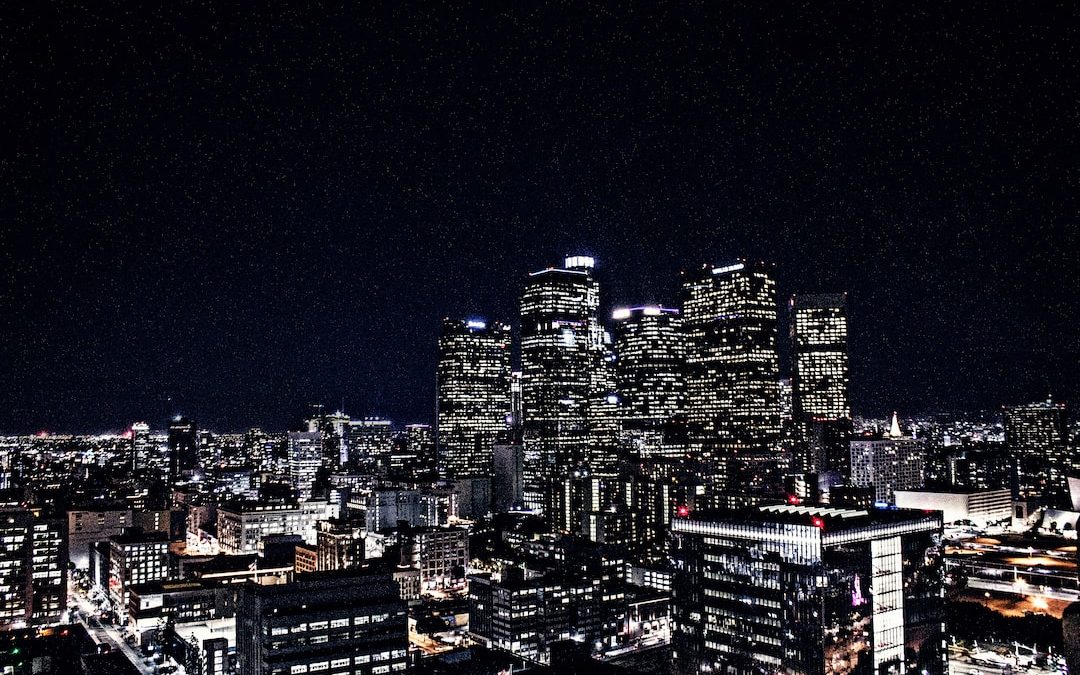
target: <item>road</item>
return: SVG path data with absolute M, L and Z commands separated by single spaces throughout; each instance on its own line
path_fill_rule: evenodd
M 78 616 L 79 621 L 86 629 L 97 644 L 108 644 L 114 650 L 120 650 L 142 675 L 156 675 L 158 671 L 156 664 L 148 664 L 145 657 L 126 642 L 123 637 L 115 627 L 90 618 L 96 616 L 96 610 L 81 592 L 73 591 L 71 596 L 75 601 L 79 609 Z

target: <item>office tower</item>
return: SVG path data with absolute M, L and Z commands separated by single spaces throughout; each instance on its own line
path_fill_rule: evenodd
M 896 510 L 848 510 L 809 506 L 768 506 L 707 518 L 676 518 L 672 523 L 675 572 L 672 584 L 674 613 L 673 658 L 676 673 L 697 675 L 704 672 L 782 672 L 799 675 L 820 675 L 846 673 L 919 673 L 945 675 L 947 665 L 943 631 L 940 539 L 942 525 L 940 513 Z
M 687 411 L 693 448 L 703 461 L 710 463 L 713 480 L 721 491 L 739 495 L 745 489 L 731 482 L 731 462 L 752 456 L 751 464 L 763 465 L 773 456 L 780 431 L 778 376 L 776 291 L 770 264 L 741 262 L 724 267 L 705 267 L 697 273 L 685 274 L 681 294 L 681 312 L 687 343 Z
M 790 298 L 790 327 L 793 362 L 792 377 L 794 416 L 801 421 L 833 421 L 851 418 L 848 396 L 847 322 L 845 294 L 801 294 Z
M 438 345 L 439 358 L 437 366 L 437 428 L 440 459 L 440 476 L 451 479 L 490 476 L 492 465 L 492 447 L 498 434 L 506 429 L 511 416 L 510 397 L 510 328 L 504 324 L 479 320 L 445 319 Z
M 437 460 L 434 437 L 431 426 L 424 424 L 411 424 L 406 426 L 403 432 L 395 435 L 389 460 L 389 479 L 407 482 L 429 482 L 435 480 L 435 475 Z
M 686 351 L 682 323 L 677 310 L 654 306 L 616 309 L 613 313 L 616 358 L 615 371 L 622 436 L 644 457 L 655 455 L 682 455 L 686 451 L 682 445 L 669 442 L 671 425 L 675 418 L 686 411 L 686 396 L 685 375 Z
M 400 599 L 398 585 L 390 575 L 348 570 L 302 574 L 290 583 L 275 585 L 246 584 L 240 591 L 237 604 L 236 637 L 239 675 L 278 675 L 290 673 L 325 672 L 329 675 L 345 673 L 394 673 L 406 670 L 408 642 L 406 604 Z
M 311 498 L 316 475 L 323 464 L 323 436 L 321 432 L 289 432 L 288 437 L 288 463 L 289 481 L 301 501 Z
M 322 434 L 323 453 L 322 464 L 332 470 L 338 470 L 347 459 L 346 430 L 351 420 L 348 415 L 340 411 L 326 413 L 322 405 L 316 404 L 311 406 L 311 412 L 307 421 L 307 432 L 318 432 Z
M 610 417 L 614 415 L 614 404 L 606 401 L 612 393 L 610 353 L 598 317 L 599 285 L 592 273 L 594 262 L 590 257 L 574 256 L 566 259 L 564 268 L 549 268 L 529 275 L 521 299 L 521 334 L 523 431 L 525 452 L 524 499 L 529 509 L 549 509 L 547 484 L 550 479 L 568 475 L 592 459 L 609 468 L 595 443 L 606 434 L 613 436 Z M 559 527 L 570 529 L 568 522 Z
M 1006 407 L 1004 411 L 1005 421 L 1005 445 L 1014 458 L 1016 477 L 1015 493 L 1019 497 L 1054 497 L 1063 495 L 1067 490 L 1066 475 L 1075 468 L 1070 461 L 1067 443 L 1066 407 L 1064 403 L 1054 403 L 1051 399 L 1047 401 Z
M 779 403 L 781 419 L 781 425 L 786 426 L 791 424 L 793 420 L 793 401 L 792 380 L 789 378 L 783 378 L 778 381 Z
M 67 606 L 67 570 L 66 523 L 48 517 L 14 503 L 4 503 L 0 508 L 0 538 L 3 542 L 0 552 L 0 630 L 4 630 L 59 621 Z
M 388 464 L 393 450 L 393 443 L 396 432 L 393 421 L 377 417 L 367 417 L 360 419 L 351 419 L 346 428 L 346 440 L 348 459 L 349 463 L 367 470 L 381 464 Z
M 925 451 L 920 441 L 902 434 L 897 417 L 894 411 L 890 432 L 882 438 L 856 439 L 850 440 L 850 484 L 857 488 L 872 488 L 875 501 L 887 504 L 895 504 L 894 491 L 922 489 L 925 482 L 924 469 Z
M 831 470 L 845 475 L 850 471 L 847 443 L 851 433 L 850 408 L 848 396 L 847 323 L 846 294 L 801 294 L 792 297 L 789 303 L 789 321 L 792 355 L 792 417 L 799 431 L 802 453 L 799 470 L 810 473 L 819 473 Z
M 112 536 L 122 534 L 126 528 L 130 528 L 134 524 L 132 509 L 112 509 L 86 510 L 71 510 L 67 512 L 68 552 L 71 563 L 79 570 L 87 570 L 89 566 L 90 547 L 95 542 L 105 540 Z
M 183 417 L 176 417 L 169 423 L 167 439 L 169 455 L 169 476 L 171 483 L 191 476 L 197 464 L 197 427 L 195 422 Z
M 127 623 L 129 599 L 129 591 L 132 586 L 149 582 L 165 580 L 169 578 L 169 562 L 168 558 L 169 536 L 166 532 L 144 532 L 139 528 L 133 527 L 121 534 L 109 538 L 109 575 L 108 590 L 113 611 L 117 614 L 120 623 Z
M 409 527 L 399 531 L 399 538 L 402 543 L 402 564 L 419 569 L 421 588 L 425 591 L 457 587 L 464 584 L 466 568 L 469 561 L 469 547 L 468 530 L 461 527 L 429 527 L 413 528 Z
M 131 431 L 131 468 L 133 471 L 147 468 L 150 456 L 153 449 L 153 444 L 150 435 L 150 430 L 149 425 L 145 422 L 137 422 L 132 424 Z

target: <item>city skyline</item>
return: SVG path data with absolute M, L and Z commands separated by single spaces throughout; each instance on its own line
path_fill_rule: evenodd
M 851 398 L 855 411 L 990 408 L 1047 397 L 1076 400 L 1080 274 L 1070 251 L 1080 250 L 1072 194 L 1076 49 L 1062 7 L 1008 8 L 1004 13 L 915 11 L 905 4 L 849 13 L 823 6 L 783 8 L 666 6 L 622 18 L 594 7 L 554 3 L 525 16 L 474 7 L 461 12 L 354 7 L 339 14 L 193 8 L 137 17 L 105 7 L 73 7 L 70 20 L 29 10 L 2 31 L 14 77 L 3 110 L 12 144 L 0 189 L 8 214 L 1 232 L 0 431 L 110 429 L 128 419 L 162 419 L 179 412 L 221 428 L 289 425 L 311 401 L 399 419 L 431 419 L 436 338 L 444 316 L 513 321 L 524 275 L 574 252 L 597 257 L 606 306 L 676 303 L 679 271 L 742 257 L 776 263 L 778 302 L 798 293 L 849 293 Z M 193 26 L 205 26 L 228 40 L 189 41 Z
M 187 417 L 193 418 L 204 428 L 225 432 L 238 432 L 257 427 L 272 430 L 304 430 L 310 406 L 315 405 L 338 409 L 354 416 L 389 419 L 401 427 L 413 423 L 436 424 L 436 387 L 433 378 L 420 379 L 432 379 L 426 399 L 432 400 L 429 411 L 422 406 L 402 407 L 397 404 L 356 409 L 351 402 L 370 400 L 362 386 L 333 400 L 298 397 L 289 410 L 277 405 L 278 414 L 239 420 L 225 419 L 211 407 L 196 407 L 174 404 L 171 396 L 166 396 L 166 402 L 154 401 L 144 406 L 132 399 L 132 410 L 157 409 L 157 416 L 140 412 L 118 420 L 101 419 L 96 423 L 66 427 L 46 423 L 15 428 L 0 427 L 0 433 L 32 434 L 40 432 L 78 434 L 108 433 L 128 430 L 131 423 L 149 421 L 154 429 L 167 426 L 169 421 Z M 1028 398 L 1019 397 L 986 405 L 942 405 L 904 406 L 886 396 L 880 405 L 867 405 L 867 387 L 856 379 L 854 373 L 867 372 L 851 357 L 849 386 L 851 390 L 852 414 L 857 417 L 884 418 L 897 409 L 908 416 L 940 412 L 984 412 L 1051 398 L 1056 401 L 1069 401 L 1056 391 L 1043 392 L 1036 387 Z M 419 331 L 433 338 L 426 353 L 420 355 L 425 364 L 429 359 L 433 373 L 438 363 L 440 333 L 445 321 L 504 323 L 511 327 L 512 369 L 521 369 L 520 338 L 520 319 L 515 311 L 505 318 L 474 310 L 460 317 L 444 316 L 433 319 L 431 331 Z M 788 306 L 793 297 L 820 294 L 817 290 L 791 291 L 781 289 L 776 293 L 780 379 L 792 377 L 793 359 Z M 612 331 L 618 322 L 612 314 L 623 308 L 650 306 L 678 306 L 678 282 L 695 271 L 683 269 L 674 280 L 667 299 L 652 301 L 612 301 L 607 290 L 601 291 L 599 318 L 605 330 Z M 866 347 L 871 338 L 860 332 L 858 309 L 854 315 L 849 306 L 848 351 L 855 352 L 855 345 Z M 624 286 L 604 274 L 604 261 L 594 257 L 597 275 L 605 288 Z M 735 263 L 733 258 L 700 265 L 703 269 Z M 848 305 L 858 305 L 858 299 L 842 290 L 826 292 L 846 295 Z M 533 266 L 537 269 L 557 268 L 553 259 Z M 519 293 L 530 273 L 525 273 L 516 289 Z M 565 256 L 557 256 L 558 261 L 581 252 L 573 249 Z M 775 277 L 784 277 L 775 266 L 770 266 Z M 886 336 L 882 335 L 879 343 L 887 342 Z M 404 353 L 397 358 L 407 360 Z

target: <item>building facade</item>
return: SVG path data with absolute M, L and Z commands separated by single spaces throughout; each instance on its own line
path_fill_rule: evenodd
M 407 618 L 405 604 L 400 598 L 398 585 L 389 575 L 358 572 L 319 572 L 298 576 L 292 583 L 269 586 L 247 584 L 240 593 L 237 605 L 236 637 L 239 675 L 291 675 L 314 672 L 329 675 L 376 675 L 406 671 L 407 665 Z
M 437 424 L 440 455 L 440 476 L 451 479 L 490 476 L 492 464 L 492 447 L 498 435 L 506 429 L 510 420 L 510 328 L 502 323 L 477 320 L 459 320 L 445 319 L 438 345 L 439 357 L 437 368 Z
M 593 426 L 599 412 L 591 409 L 597 397 L 596 387 L 604 378 L 597 372 L 605 367 L 603 334 L 598 317 L 600 294 L 599 284 L 593 275 L 593 258 L 577 256 L 566 259 L 564 268 L 549 268 L 529 275 L 521 299 L 522 414 L 525 452 L 524 499 L 529 508 L 550 511 L 548 483 L 551 478 L 565 475 L 588 460 Z
M 850 442 L 850 484 L 859 488 L 873 488 L 875 502 L 895 504 L 895 491 L 921 489 L 925 484 L 924 466 L 925 452 L 920 441 L 907 437 L 887 437 L 874 439 L 855 439 Z
M 1068 451 L 1066 404 L 1048 401 L 1008 407 L 1004 409 L 1005 423 L 1005 444 L 1012 455 L 1015 466 L 1015 497 L 1048 497 L 1064 495 L 1067 490 L 1066 476 L 1076 469 L 1075 462 Z
M 337 517 L 339 508 L 323 500 L 310 500 L 302 503 L 267 503 L 238 501 L 220 505 L 217 510 L 217 534 L 219 546 L 222 552 L 230 555 L 259 553 L 261 540 L 268 535 L 299 534 L 307 544 L 316 544 L 317 521 Z
M 947 672 L 943 630 L 940 541 L 942 526 L 939 514 L 907 511 L 863 511 L 797 506 L 770 506 L 712 517 L 673 520 L 673 671 L 681 674 L 779 672 L 801 675 L 925 672 L 929 675 L 943 675 Z
M 18 505 L 8 504 L 0 508 L 0 538 L 4 542 L 0 554 L 0 630 L 58 622 L 67 608 L 67 573 L 66 522 L 43 516 L 39 513 Z
M 288 437 L 288 468 L 289 480 L 298 499 L 305 500 L 311 497 L 313 484 L 317 473 L 323 465 L 323 434 L 317 430 L 307 432 L 289 432 Z
M 616 384 L 623 444 L 635 448 L 641 456 L 682 455 L 686 448 L 672 438 L 671 427 L 676 418 L 686 412 L 686 384 L 685 380 L 686 350 L 682 323 L 678 310 L 654 306 L 616 309 L 613 313 L 616 359 L 615 364 Z
M 684 275 L 681 293 L 681 315 L 686 336 L 687 363 L 686 378 L 688 422 L 693 454 L 700 458 L 718 491 L 751 502 L 761 495 L 751 495 L 744 485 L 736 484 L 730 462 L 747 454 L 767 458 L 774 454 L 780 435 L 780 414 L 777 333 L 776 289 L 770 264 L 743 262 L 721 267 L 707 266 L 697 272 Z M 772 480 L 762 476 L 758 482 L 764 484 Z

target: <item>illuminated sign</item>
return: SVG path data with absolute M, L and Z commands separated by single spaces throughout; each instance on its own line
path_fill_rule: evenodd
M 712 270 L 712 274 L 716 275 L 720 274 L 724 274 L 732 272 L 741 270 L 745 267 L 743 263 L 737 263 L 729 266 L 714 268 Z
M 587 256 L 571 256 L 565 258 L 565 268 L 593 268 L 595 265 L 595 261 L 593 257 Z

